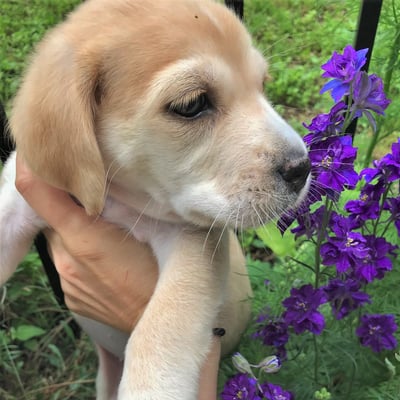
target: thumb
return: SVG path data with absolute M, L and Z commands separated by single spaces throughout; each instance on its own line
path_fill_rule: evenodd
M 17 154 L 16 163 L 16 180 L 15 185 L 17 189 L 34 211 L 51 227 L 59 232 L 63 231 L 66 233 L 71 232 L 78 232 L 84 226 L 94 221 L 94 218 L 87 216 L 84 209 L 75 203 L 69 194 L 48 184 L 42 180 L 32 172 L 25 162 L 22 157 Z

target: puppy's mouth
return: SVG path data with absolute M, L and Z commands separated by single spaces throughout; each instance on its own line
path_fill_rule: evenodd
M 236 229 L 240 229 L 255 228 L 264 225 L 269 222 L 274 220 L 278 220 L 282 215 L 290 210 L 294 210 L 300 207 L 307 195 L 311 181 L 311 175 L 309 174 L 302 185 L 296 182 L 296 191 L 292 190 L 274 193 L 274 194 L 262 192 L 251 193 L 238 201 L 237 206 L 238 212 L 229 219 L 229 227 Z
M 185 202 L 176 203 L 174 207 L 177 213 L 186 221 L 202 227 L 208 227 L 242 229 L 261 226 L 272 220 L 277 220 L 284 213 L 290 209 L 297 209 L 305 198 L 308 192 L 311 180 L 310 169 L 310 162 L 308 157 L 302 157 L 295 161 L 291 160 L 276 170 L 264 184 L 257 185 L 253 178 L 241 183 L 237 189 L 233 189 L 228 195 L 218 195 L 214 192 L 205 193 L 200 190 L 196 193 L 190 191 L 191 195 L 185 197 Z

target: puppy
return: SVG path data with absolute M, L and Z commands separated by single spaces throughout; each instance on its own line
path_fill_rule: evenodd
M 263 95 L 263 84 L 267 73 L 266 62 L 252 44 L 248 33 L 233 13 L 221 5 L 207 0 L 88 0 L 46 36 L 37 49 L 14 103 L 10 126 L 18 152 L 38 176 L 73 195 L 90 215 L 100 215 L 125 228 L 139 240 L 150 244 L 158 262 L 160 275 L 154 295 L 130 337 L 96 322 L 77 316 L 78 320 L 99 346 L 100 368 L 97 381 L 97 399 L 142 400 L 197 399 L 199 370 L 210 345 L 213 327 L 222 326 L 228 330 L 224 350 L 229 351 L 239 338 L 248 320 L 251 290 L 245 274 L 243 256 L 232 230 L 263 224 L 301 201 L 307 190 L 309 178 L 309 161 L 302 140 L 277 114 Z M 0 190 L 0 285 L 6 281 L 28 249 L 36 233 L 45 226 L 15 190 L 15 153 L 4 168 Z

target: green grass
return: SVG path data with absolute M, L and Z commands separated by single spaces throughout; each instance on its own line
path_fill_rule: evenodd
M 93 347 L 86 336 L 76 340 L 68 324 L 71 316 L 57 305 L 37 257 L 33 252 L 25 261 L 0 295 L 0 399 L 8 400 L 59 399 L 93 399 L 96 364 Z M 257 45 L 268 59 L 273 80 L 266 85 L 266 93 L 276 107 L 301 133 L 305 133 L 301 122 L 308 121 L 319 112 L 327 112 L 331 105 L 328 94 L 321 97 L 318 93 L 322 83 L 319 67 L 330 55 L 333 50 L 340 50 L 354 39 L 360 2 L 352 0 L 333 1 L 329 0 L 245 0 L 245 21 Z M 21 75 L 33 46 L 43 35 L 47 29 L 62 19 L 79 0 L 31 0 L 28 8 L 26 0 L 0 1 L 0 99 L 9 109 L 11 100 L 19 84 Z M 345 339 L 346 324 L 336 327 L 329 320 L 328 330 L 336 329 L 336 334 L 323 354 L 324 369 L 336 386 L 330 388 L 336 400 L 348 400 L 341 385 L 343 371 L 348 372 L 357 367 L 354 383 L 356 390 L 350 400 L 400 399 L 400 385 L 397 377 L 388 381 L 389 373 L 382 358 L 371 358 L 368 348 L 353 354 L 354 343 Z M 255 314 L 267 305 L 276 311 L 280 310 L 282 301 L 294 283 L 310 280 L 309 273 L 283 256 L 271 255 L 271 261 L 254 260 L 250 253 L 248 260 L 251 279 L 256 294 L 253 301 Z M 272 380 L 289 386 L 298 393 L 297 400 L 311 400 L 317 388 L 312 380 L 312 338 L 303 338 L 296 344 L 301 351 Z M 391 0 L 385 0 L 370 70 L 382 76 L 386 75 L 391 46 L 395 34 Z M 393 68 L 394 72 L 389 96 L 394 101 L 387 111 L 383 131 L 389 133 L 377 147 L 375 155 L 386 154 L 389 142 L 399 136 L 400 80 L 398 62 Z M 397 293 L 400 286 L 400 274 L 397 269 L 388 278 L 374 286 L 378 299 L 374 308 L 399 314 L 400 302 Z M 253 362 L 257 362 L 270 352 L 246 334 L 239 349 Z M 249 231 L 244 244 L 248 252 L 255 254 L 254 249 L 259 248 L 258 252 L 264 252 L 264 243 Z M 365 153 L 372 133 L 361 123 L 360 130 L 364 132 L 357 140 L 361 153 Z M 220 385 L 235 371 L 227 359 L 221 364 Z M 311 250 L 305 245 L 296 250 L 304 256 Z M 267 289 L 263 283 L 266 277 L 272 282 Z M 395 0 L 394 4 L 400 11 L 400 0 Z M 324 342 L 327 336 L 323 335 L 317 340 Z

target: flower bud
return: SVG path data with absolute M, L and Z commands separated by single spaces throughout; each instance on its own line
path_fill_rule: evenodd
M 391 362 L 388 358 L 385 357 L 384 361 L 385 361 L 386 366 L 390 374 L 390 375 L 392 379 L 395 375 L 396 377 L 396 368 Z
M 315 392 L 314 395 L 314 399 L 319 400 L 327 400 L 331 399 L 331 393 L 324 387 L 320 390 Z
M 253 375 L 250 364 L 249 363 L 243 355 L 242 355 L 238 352 L 236 352 L 232 357 L 232 362 L 234 366 L 239 372 L 246 373 Z
M 278 372 L 281 367 L 281 363 L 279 358 L 276 355 L 267 357 L 260 362 L 257 366 L 259 368 L 264 372 L 267 373 L 274 373 Z

